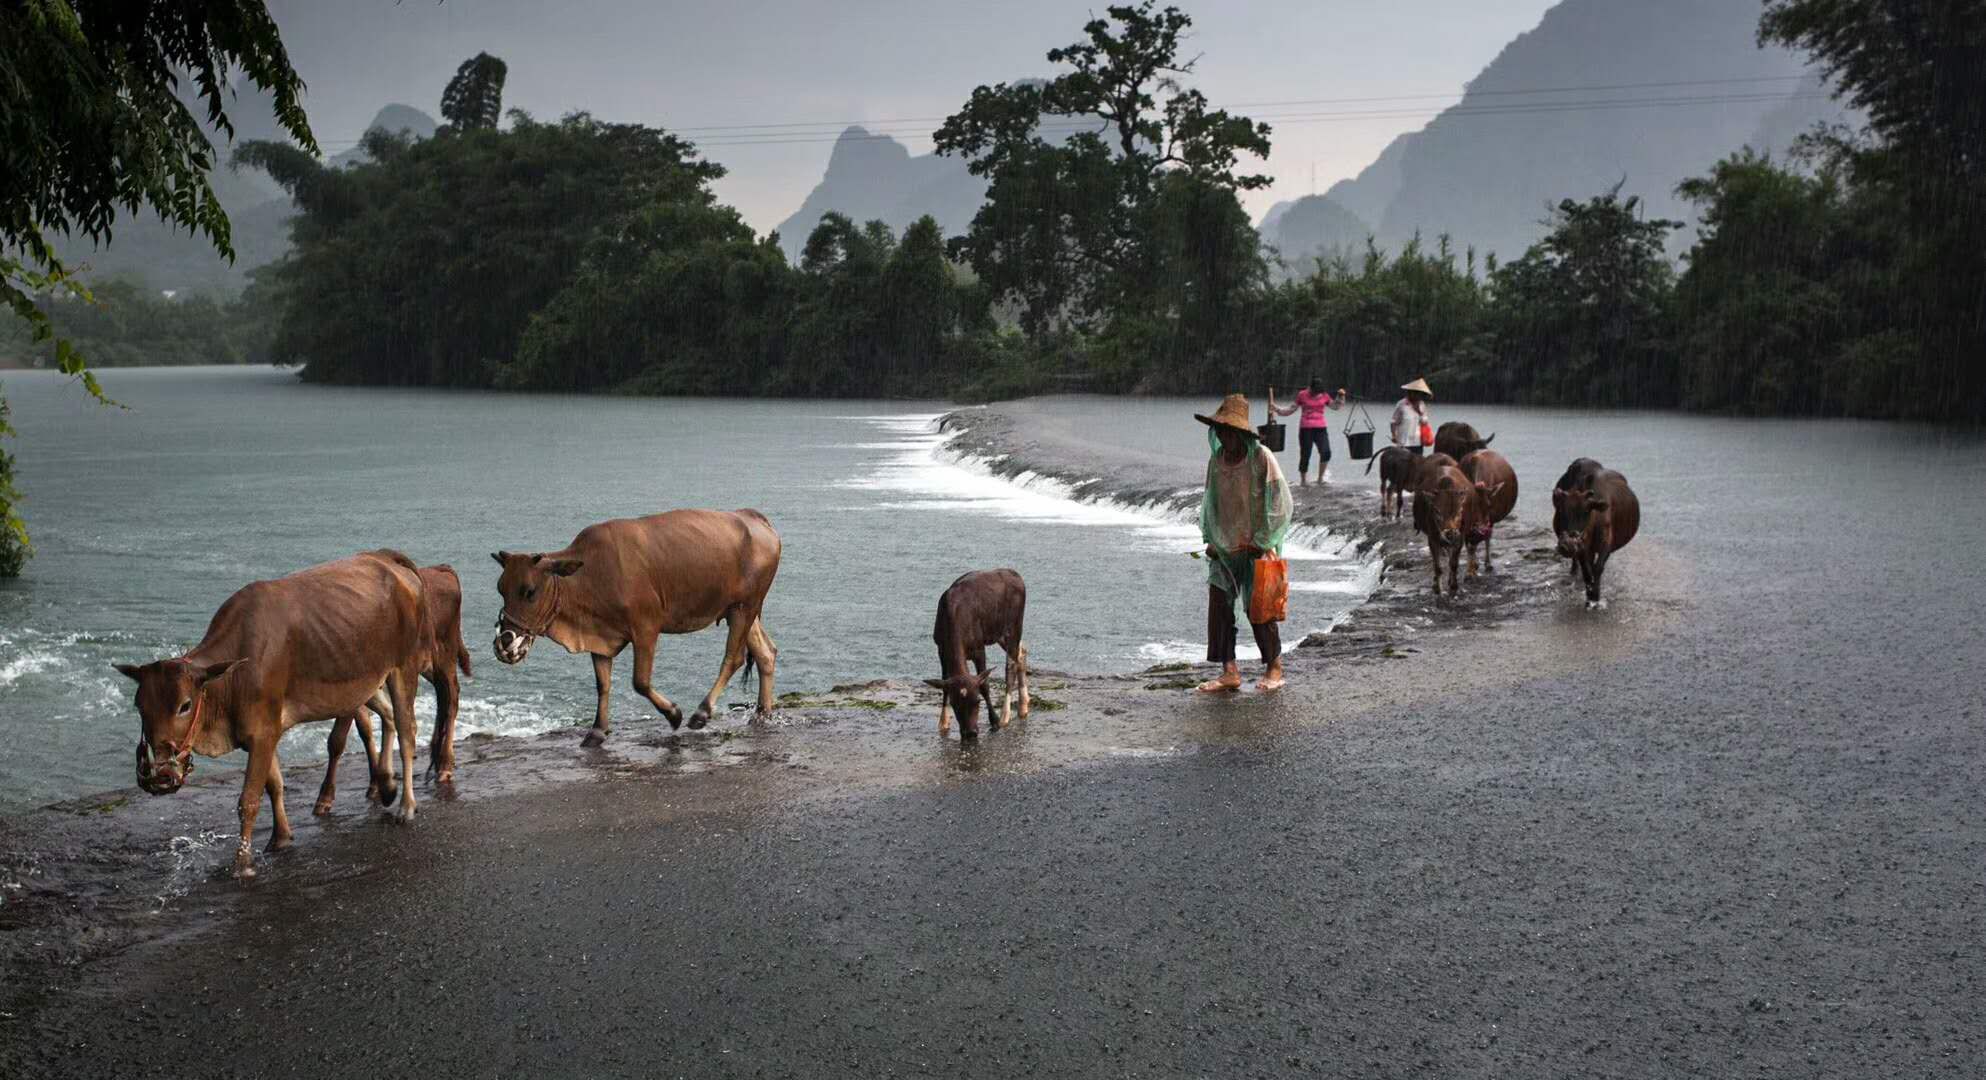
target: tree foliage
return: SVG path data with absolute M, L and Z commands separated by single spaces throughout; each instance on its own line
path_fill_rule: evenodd
M 224 256 L 233 257 L 228 222 L 209 181 L 214 152 L 199 122 L 178 93 L 181 79 L 191 79 L 211 125 L 233 136 L 226 105 L 238 76 L 270 92 L 278 122 L 301 146 L 316 149 L 299 100 L 302 88 L 265 4 L 255 0 L 18 0 L 0 7 L 0 178 L 0 301 L 27 324 L 36 342 L 54 334 L 36 295 L 65 289 L 84 302 L 90 298 L 48 244 L 48 234 L 78 234 L 109 244 L 119 209 L 132 215 L 147 207 L 171 224 L 207 237 Z M 79 378 L 88 394 L 107 401 L 74 343 L 58 338 L 53 346 L 57 368 Z M 0 532 L 26 534 L 9 498 L 0 501 Z
M 495 129 L 502 114 L 501 101 L 507 73 L 505 62 L 486 53 L 478 53 L 474 58 L 464 61 L 446 87 L 439 107 L 444 119 L 454 130 L 462 131 Z

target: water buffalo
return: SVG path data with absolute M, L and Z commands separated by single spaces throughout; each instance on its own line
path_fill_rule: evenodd
M 1438 596 L 1441 590 L 1443 556 L 1448 561 L 1450 596 L 1459 591 L 1458 566 L 1465 539 L 1486 516 L 1482 494 L 1459 468 L 1451 463 L 1423 467 L 1418 476 L 1413 506 L 1415 530 L 1426 536 L 1433 570 L 1434 591 Z
M 978 708 L 983 698 L 990 718 L 993 714 L 986 647 L 997 643 L 1006 655 L 1005 688 L 996 726 L 1003 728 L 1009 724 L 1015 695 L 1019 693 L 1021 718 L 1025 719 L 1030 713 L 1026 650 L 1022 636 L 1026 597 L 1025 585 L 1020 575 L 1011 569 L 967 572 L 948 587 L 939 600 L 934 632 L 943 679 L 925 681 L 942 693 L 938 727 L 941 735 L 949 730 L 949 712 L 957 711 L 962 739 L 978 736 Z M 968 659 L 978 674 L 967 672 Z
M 523 661 L 536 637 L 546 636 L 570 652 L 591 654 L 596 681 L 596 719 L 583 744 L 598 747 L 610 733 L 609 691 L 613 658 L 631 643 L 634 648 L 633 687 L 677 728 L 683 723 L 682 711 L 650 684 L 658 635 L 695 633 L 722 619 L 728 623 L 728 637 L 718 678 L 689 721 L 692 730 L 706 726 L 723 691 L 740 666 L 755 665 L 760 676 L 758 715 L 772 712 L 776 649 L 761 621 L 763 605 L 780 564 L 781 540 L 764 514 L 747 511 L 678 510 L 635 519 L 616 519 L 588 526 L 563 550 L 536 554 L 492 553 L 502 570 L 497 586 L 503 603 L 493 650 L 506 665 Z
M 1490 450 L 1476 450 L 1460 460 L 1459 466 L 1483 498 L 1484 517 L 1468 537 L 1469 555 L 1472 574 L 1474 570 L 1476 544 L 1481 543 L 1484 550 L 1484 569 L 1494 572 L 1491 550 L 1494 525 L 1510 515 L 1518 499 L 1518 481 L 1513 468 L 1501 454 Z
M 1413 480 L 1421 460 L 1417 456 L 1402 447 L 1386 446 L 1368 460 L 1367 475 L 1371 473 L 1374 462 L 1378 462 L 1381 481 L 1381 519 L 1389 517 L 1397 521 L 1403 512 L 1405 497 L 1413 491 Z
M 178 791 L 193 770 L 192 755 L 219 756 L 239 748 L 247 752 L 248 765 L 239 802 L 240 842 L 233 866 L 238 877 L 254 876 L 250 840 L 263 793 L 268 794 L 274 818 L 270 851 L 288 847 L 293 837 L 284 806 L 282 775 L 276 756 L 278 740 L 292 725 L 350 715 L 384 683 L 390 691 L 406 774 L 413 770 L 414 694 L 431 628 L 421 577 L 413 562 L 397 552 L 379 550 L 324 564 L 276 580 L 255 582 L 237 591 L 217 611 L 200 643 L 182 655 L 141 665 L 118 664 L 116 669 L 137 683 L 136 700 L 143 728 L 136 752 L 138 786 L 156 796 Z M 416 808 L 410 784 L 401 784 L 397 819 L 410 822 Z M 382 791 L 392 788 L 392 758 L 381 754 Z
M 1470 453 L 1487 448 L 1495 437 L 1494 433 L 1487 437 L 1480 437 L 1476 429 L 1464 422 L 1451 421 L 1443 423 L 1437 430 L 1434 445 L 1435 452 L 1445 454 L 1459 461 Z
M 1638 500 L 1622 475 L 1612 470 L 1602 469 L 1592 475 L 1586 487 L 1570 493 L 1564 509 L 1565 527 L 1561 543 L 1568 547 L 1585 584 L 1588 610 L 1604 606 L 1601 596 L 1601 579 L 1611 555 L 1627 545 L 1638 532 L 1639 516 Z
M 1597 460 L 1582 457 L 1574 460 L 1555 485 L 1552 494 L 1554 513 L 1552 528 L 1559 556 L 1569 560 L 1569 573 L 1575 576 L 1580 572 L 1568 540 L 1565 520 L 1566 508 L 1574 492 L 1583 492 L 1590 486 L 1592 477 L 1605 468 Z
M 436 723 L 430 740 L 428 774 L 439 783 L 452 783 L 454 729 L 460 697 L 459 677 L 472 675 L 470 656 L 461 634 L 462 593 L 459 578 L 453 568 L 445 564 L 419 569 L 429 612 L 432 632 L 423 659 L 423 674 L 436 691 Z M 391 706 L 384 692 L 375 692 L 364 708 L 336 719 L 327 740 L 327 766 L 313 813 L 327 814 L 334 803 L 336 772 L 352 728 L 356 722 L 371 776 L 367 798 L 393 799 L 393 792 L 380 790 L 378 760 L 365 708 L 381 717 L 388 739 L 383 743 L 384 752 L 391 754 Z

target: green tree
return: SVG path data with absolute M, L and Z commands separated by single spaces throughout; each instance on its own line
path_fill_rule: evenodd
M 485 53 L 479 53 L 474 57 L 463 62 L 445 88 L 440 107 L 444 120 L 457 131 L 494 129 L 500 120 L 502 94 L 507 75 L 507 66 L 504 61 Z
M 1241 156 L 1267 157 L 1269 126 L 1213 109 L 1202 93 L 1179 84 L 1195 67 L 1180 51 L 1192 19 L 1179 9 L 1147 0 L 1135 6 L 1116 5 L 1085 25 L 1082 40 L 1047 52 L 1048 61 L 1067 69 L 1050 81 L 980 86 L 934 135 L 938 152 L 963 157 L 972 173 L 989 179 L 987 201 L 953 249 L 997 298 L 1021 305 L 1023 326 L 1036 335 L 1059 323 L 1089 324 L 1106 313 L 1151 312 L 1164 274 L 1164 236 L 1153 224 L 1165 177 L 1177 171 L 1204 188 L 1234 192 L 1267 186 L 1268 177 L 1241 172 Z
M 198 121 L 176 92 L 180 79 L 191 78 L 211 124 L 232 135 L 226 107 L 237 74 L 272 93 L 278 122 L 301 146 L 316 149 L 298 98 L 304 86 L 292 68 L 274 21 L 260 0 L 19 0 L 0 8 L 0 175 L 8 179 L 0 188 L 0 299 L 43 341 L 54 333 L 34 295 L 55 288 L 82 291 L 48 244 L 48 234 L 81 234 L 98 243 L 110 243 L 117 212 L 149 207 L 170 223 L 208 237 L 222 254 L 232 258 L 228 222 L 209 182 L 214 152 Z M 102 389 L 73 344 L 55 342 L 56 367 L 79 378 L 87 392 L 103 401 Z M 0 490 L 0 532 L 26 537 L 10 490 Z

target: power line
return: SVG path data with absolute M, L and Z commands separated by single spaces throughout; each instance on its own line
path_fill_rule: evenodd
M 1809 75 L 1687 80 L 1513 89 L 1452 91 L 1440 93 L 1305 99 L 1238 103 L 1225 106 L 1229 110 L 1290 107 L 1304 105 L 1365 104 L 1513 96 L 1713 86 L 1755 85 L 1806 81 Z M 698 134 L 696 142 L 717 145 L 754 145 L 758 142 L 724 141 L 728 139 L 774 139 L 790 136 L 796 140 L 829 141 L 840 138 L 839 130 L 857 126 L 883 137 L 892 137 L 892 132 L 878 130 L 902 125 L 943 123 L 945 116 L 837 121 L 796 121 L 769 123 L 682 126 L 663 129 L 678 135 Z M 352 147 L 362 142 L 362 138 L 318 141 L 321 147 Z M 1374 118 L 1400 118 L 1400 110 L 1382 110 L 1369 113 Z M 1413 109 L 1412 116 L 1445 110 Z M 804 131 L 808 128 L 835 128 L 836 132 Z M 1271 114 L 1249 119 L 1272 120 L 1283 118 Z M 898 128 L 902 135 L 929 134 Z M 1069 130 L 1080 130 L 1089 124 L 1070 124 Z M 1544 105 L 1561 103 L 1538 102 L 1521 104 Z M 1775 100 L 1780 95 L 1764 95 Z

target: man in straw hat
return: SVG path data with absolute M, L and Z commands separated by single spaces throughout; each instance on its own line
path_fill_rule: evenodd
M 1229 394 L 1212 417 L 1196 415 L 1209 429 L 1210 456 L 1200 518 L 1209 569 L 1208 660 L 1222 664 L 1222 675 L 1199 686 L 1200 692 L 1236 692 L 1242 685 L 1236 654 L 1236 604 L 1246 605 L 1253 582 L 1255 557 L 1265 553 L 1279 554 L 1291 523 L 1292 503 L 1288 485 L 1273 454 L 1262 452 L 1256 432 L 1250 425 L 1250 407 L 1244 395 Z M 1276 690 L 1285 683 L 1277 623 L 1250 623 L 1266 669 L 1256 689 Z
M 1433 441 L 1432 423 L 1427 404 L 1434 396 L 1424 378 L 1418 378 L 1400 387 L 1407 392 L 1397 405 L 1392 415 L 1390 428 L 1392 444 L 1405 449 L 1416 456 L 1422 456 Z

